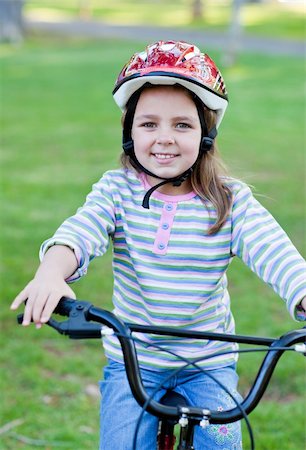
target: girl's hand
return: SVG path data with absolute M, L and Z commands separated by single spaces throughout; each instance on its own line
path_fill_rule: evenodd
M 22 325 L 27 326 L 33 321 L 39 329 L 42 324 L 47 322 L 50 318 L 52 313 L 63 296 L 75 299 L 76 298 L 75 294 L 65 281 L 59 277 L 52 277 L 45 279 L 42 277 L 35 277 L 17 296 L 11 305 L 11 310 L 16 310 L 20 305 L 26 301 Z
M 31 320 L 36 323 L 37 328 L 40 328 L 42 324 L 47 322 L 62 297 L 64 296 L 75 299 L 75 294 L 65 281 L 70 275 L 74 273 L 78 266 L 76 258 L 73 251 L 68 247 L 61 245 L 54 245 L 46 253 L 39 267 L 33 280 L 29 282 L 26 286 L 17 296 L 11 305 L 11 310 L 16 310 L 23 302 L 27 301 L 25 306 L 23 322 L 22 324 L 26 326 L 30 324 Z

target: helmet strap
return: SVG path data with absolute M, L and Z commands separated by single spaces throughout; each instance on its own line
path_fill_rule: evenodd
M 205 119 L 204 112 L 203 104 L 202 102 L 196 94 L 192 95 L 194 103 L 197 109 L 198 115 L 200 122 L 202 133 L 201 141 L 199 151 L 199 157 L 198 159 L 203 156 L 206 152 L 210 151 L 213 145 L 215 139 L 217 135 L 217 129 L 215 125 L 209 132 L 208 129 L 207 124 Z
M 172 182 L 174 187 L 175 186 L 179 186 L 189 177 L 192 172 L 192 168 L 189 169 L 179 176 L 171 179 L 165 179 L 161 182 L 154 186 L 149 189 L 146 193 L 143 200 L 142 205 L 144 208 L 149 209 L 149 200 L 153 192 L 160 187 L 170 182 Z M 157 177 L 153 174 L 153 176 Z
M 218 128 L 214 127 L 207 133 L 207 136 L 203 136 L 201 140 L 199 155 L 200 157 L 205 153 L 211 150 L 212 147 L 215 139 L 217 135 L 217 129 Z

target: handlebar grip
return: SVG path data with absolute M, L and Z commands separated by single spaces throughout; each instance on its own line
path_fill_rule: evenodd
M 76 300 L 65 297 L 62 297 L 60 301 L 54 311 L 55 314 L 58 314 L 62 316 L 69 316 L 69 315 L 71 311 L 75 306 L 76 302 Z
M 62 297 L 59 303 L 55 309 L 53 313 L 58 314 L 64 316 L 69 316 L 70 311 L 72 310 L 75 305 L 76 301 L 77 300 L 70 299 L 66 297 Z M 17 322 L 19 325 L 22 324 L 23 320 L 23 312 L 22 314 L 18 314 L 17 318 Z
M 23 313 L 19 314 L 17 316 L 17 322 L 20 326 L 22 324 L 23 320 Z

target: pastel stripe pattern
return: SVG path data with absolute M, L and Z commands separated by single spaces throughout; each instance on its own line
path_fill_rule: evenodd
M 114 284 L 113 297 L 114 311 L 122 320 L 139 324 L 171 326 L 183 329 L 234 333 L 235 328 L 227 286 L 226 270 L 235 254 L 284 299 L 293 318 L 297 319 L 296 306 L 306 294 L 306 263 L 279 225 L 254 197 L 248 186 L 234 179 L 224 179 L 233 193 L 232 211 L 222 229 L 216 235 L 208 235 L 207 231 L 216 218 L 216 211 L 211 203 L 202 201 L 194 192 L 181 196 L 168 196 L 155 191 L 151 197 L 149 210 L 142 208 L 143 197 L 148 187 L 144 178 L 129 170 L 119 169 L 106 172 L 99 182 L 95 184 L 84 205 L 70 218 L 63 223 L 52 238 L 46 241 L 41 248 L 41 258 L 50 246 L 57 244 L 67 245 L 73 249 L 79 262 L 79 268 L 67 282 L 73 282 L 86 273 L 89 264 L 92 259 L 105 253 L 112 241 Z M 141 366 L 154 370 L 180 367 L 183 363 L 174 353 L 183 358 L 202 359 L 200 366 L 211 369 L 228 365 L 238 358 L 228 351 L 237 349 L 233 344 L 165 337 L 153 335 L 138 335 L 146 343 L 136 344 Z M 107 337 L 103 339 L 106 356 L 118 361 L 123 361 L 117 338 Z M 161 346 L 165 351 L 157 350 L 154 345 Z

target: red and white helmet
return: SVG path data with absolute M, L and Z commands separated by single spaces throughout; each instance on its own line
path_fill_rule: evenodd
M 152 84 L 161 85 L 168 85 L 179 84 L 196 94 L 205 105 L 217 113 L 217 127 L 221 122 L 228 103 L 227 93 L 223 77 L 213 61 L 208 55 L 203 53 L 194 45 L 179 41 L 160 41 L 146 47 L 145 51 L 139 53 L 135 53 L 126 65 L 122 69 L 117 79 L 113 92 L 114 100 L 123 112 L 127 103 L 132 94 L 148 82 Z

